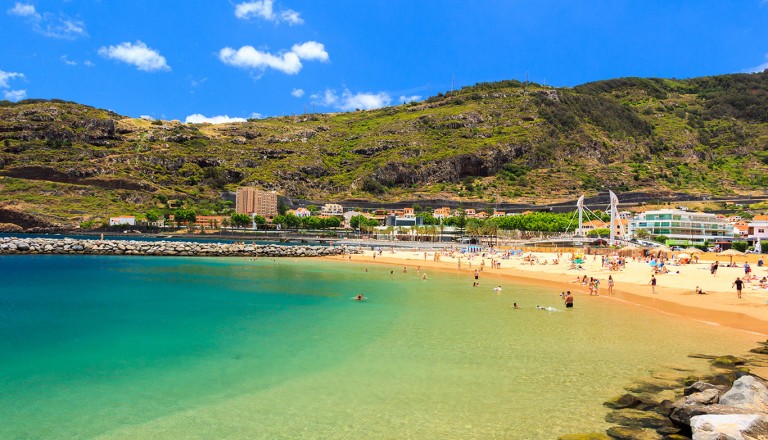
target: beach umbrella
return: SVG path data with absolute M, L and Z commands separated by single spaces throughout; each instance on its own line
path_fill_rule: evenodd
M 700 249 L 695 247 L 690 247 L 683 249 L 683 252 L 687 253 L 691 255 L 699 253 L 703 253 L 704 252 Z
M 718 255 L 723 256 L 729 256 L 730 260 L 730 264 L 732 263 L 734 255 L 735 256 L 745 255 L 744 254 L 744 253 L 739 251 L 735 249 L 729 249 L 727 250 L 719 253 Z
M 640 250 L 641 249 L 635 246 L 625 246 L 617 250 L 617 252 L 622 256 L 630 256 L 634 254 Z
M 668 247 L 664 245 L 662 245 L 652 249 L 651 254 L 652 254 L 658 257 L 658 255 L 659 257 L 662 253 L 667 254 L 672 252 L 671 248 Z
M 690 262 L 691 256 L 690 254 L 685 253 L 681 253 L 677 255 L 678 261 L 685 262 L 685 263 Z

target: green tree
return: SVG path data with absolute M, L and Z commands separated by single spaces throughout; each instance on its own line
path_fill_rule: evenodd
M 242 213 L 233 213 L 230 217 L 231 224 L 235 227 L 241 228 L 245 228 L 251 225 L 252 221 L 250 216 L 246 214 Z
M 439 220 L 433 216 L 434 215 L 430 212 L 425 211 L 418 214 L 416 216 L 422 218 L 422 221 L 424 225 L 435 225 L 439 224 Z
M 317 212 L 321 211 L 320 210 L 316 205 L 311 205 L 313 204 L 306 206 L 306 209 L 312 213 Z
M 261 227 L 267 224 L 266 218 L 260 215 L 254 215 L 253 217 L 253 221 L 256 225 L 257 227 Z
M 187 209 L 181 208 L 174 211 L 173 213 L 175 221 L 180 224 L 185 223 L 191 224 L 196 221 L 196 212 L 191 209 Z
M 587 236 L 590 237 L 608 237 L 610 234 L 610 229 L 608 228 L 597 228 L 587 232 Z
M 325 219 L 324 220 L 324 228 L 337 228 L 341 226 L 341 219 L 338 217 L 333 216 L 335 217 L 329 217 Z
M 635 231 L 635 233 L 636 237 L 640 239 L 647 239 L 650 235 L 650 234 L 647 230 L 643 229 L 639 229 Z
M 158 219 L 160 214 L 156 211 L 152 210 L 145 213 L 145 216 L 148 222 L 156 222 Z
M 322 229 L 324 225 L 324 219 L 316 216 L 311 216 L 309 217 L 305 217 L 301 219 L 302 227 L 309 229 Z
M 278 197 L 278 202 L 277 209 L 280 215 L 285 215 L 288 209 L 288 207 L 285 203 L 283 199 L 284 198 Z
M 734 241 L 732 244 L 733 249 L 737 250 L 741 252 L 745 252 L 746 251 L 748 246 L 748 242 L 744 241 Z
M 361 225 L 364 224 L 367 219 L 365 216 L 361 215 L 356 215 L 350 218 L 350 227 L 354 230 L 360 229 Z

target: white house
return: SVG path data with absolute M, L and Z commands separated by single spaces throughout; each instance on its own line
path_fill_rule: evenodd
M 123 225 L 127 225 L 136 226 L 136 216 L 118 216 L 116 217 L 109 217 L 109 226 Z
M 748 223 L 747 236 L 749 240 L 757 239 L 764 240 L 768 240 L 768 220 L 754 220 Z
M 311 216 L 311 212 L 307 209 L 302 207 L 300 207 L 293 211 L 294 215 L 300 218 L 307 218 Z

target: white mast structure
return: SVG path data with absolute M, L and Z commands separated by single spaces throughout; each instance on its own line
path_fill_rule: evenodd
M 621 222 L 618 210 L 619 201 L 616 195 L 611 191 L 609 191 L 610 203 L 609 209 L 610 215 L 610 233 L 609 244 L 614 247 L 615 243 L 615 238 L 616 226 L 618 225 L 620 234 L 623 238 L 625 235 L 623 224 Z
M 583 216 L 584 204 L 584 195 L 580 196 L 580 197 L 577 202 L 578 214 L 578 227 L 576 235 L 580 237 L 584 236 L 583 235 L 582 220 Z

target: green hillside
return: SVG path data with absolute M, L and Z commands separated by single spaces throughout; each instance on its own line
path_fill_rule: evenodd
M 768 180 L 768 72 L 678 80 L 626 78 L 590 83 L 572 88 L 555 88 L 512 81 L 479 84 L 414 103 L 374 110 L 335 114 L 307 114 L 220 125 L 140 120 L 66 101 L 27 100 L 16 103 L 0 102 L 0 210 L 27 213 L 42 222 L 68 224 L 120 214 L 141 214 L 175 199 L 203 214 L 226 211 L 219 194 L 250 184 L 295 198 L 328 201 L 359 199 L 385 202 L 425 199 L 447 199 L 468 201 L 538 203 L 566 200 L 607 191 L 681 192 L 705 196 L 761 194 Z

